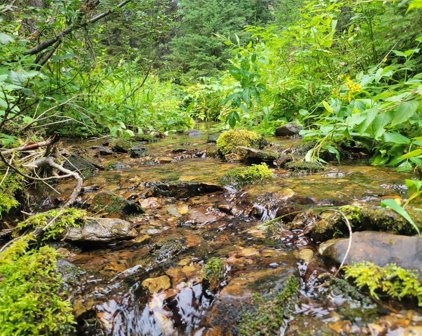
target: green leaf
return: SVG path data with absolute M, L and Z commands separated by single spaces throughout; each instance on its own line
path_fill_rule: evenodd
M 420 235 L 420 231 L 410 216 L 404 208 L 395 201 L 397 200 L 391 199 L 387 199 L 382 201 L 381 202 L 381 206 L 392 209 L 408 221 L 414 228 L 417 232 L 419 236 Z
M 408 138 L 398 133 L 390 133 L 388 132 L 384 134 L 384 141 L 388 143 L 401 144 L 405 144 L 403 145 L 410 144 L 411 140 Z
M 398 108 L 392 111 L 392 119 L 390 124 L 392 128 L 393 127 L 407 121 L 414 115 L 417 110 L 419 103 L 419 102 L 415 100 L 413 101 L 405 102 L 401 104 Z
M 334 110 L 325 100 L 323 101 L 322 102 L 322 103 L 324 107 L 329 113 L 333 113 L 334 111 Z
M 422 148 L 418 149 L 412 151 L 405 154 L 400 157 L 402 159 L 406 159 L 414 157 L 417 157 L 422 155 Z

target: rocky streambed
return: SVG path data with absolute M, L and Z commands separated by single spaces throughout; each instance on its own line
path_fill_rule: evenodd
M 243 163 L 223 161 L 216 153 L 215 137 L 203 131 L 192 131 L 153 142 L 116 143 L 106 139 L 78 143 L 68 142 L 63 144 L 69 152 L 69 167 L 78 168 L 85 177 L 83 191 L 77 201 L 78 206 L 87 209 L 90 215 L 98 219 L 82 228 L 69 231 L 63 242 L 56 244 L 64 259 L 59 264 L 78 322 L 78 335 L 349 335 L 422 335 L 422 312 L 412 300 L 396 301 L 372 298 L 339 276 L 333 277 L 347 249 L 348 231 L 335 209 L 341 208 L 349 216 L 355 231 L 384 231 L 412 235 L 405 221 L 398 215 L 378 208 L 382 198 L 405 198 L 404 179 L 410 176 L 390 169 L 371 167 L 361 161 L 329 165 L 323 170 L 290 169 L 281 162 L 272 164 L 273 177 L 265 182 L 242 187 L 223 184 L 220 179 L 226 172 Z M 364 256 L 376 263 L 401 263 L 406 267 L 422 270 L 422 246 L 420 238 L 399 236 L 384 233 L 362 232 L 354 237 L 348 261 L 361 261 Z M 34 195 L 34 200 L 43 200 L 41 208 L 47 209 L 66 199 L 73 190 L 74 182 L 70 180 L 57 186 L 60 195 L 44 190 Z M 293 154 L 301 140 L 286 138 L 270 139 L 266 149 L 281 156 Z M 252 153 L 255 161 L 278 161 Z M 352 217 L 357 208 L 366 210 Z

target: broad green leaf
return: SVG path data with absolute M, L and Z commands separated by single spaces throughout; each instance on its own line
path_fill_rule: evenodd
M 392 209 L 408 221 L 414 228 L 418 234 L 419 235 L 420 235 L 420 231 L 410 216 L 404 208 L 395 201 L 397 200 L 391 199 L 387 199 L 382 201 L 381 202 L 381 206 Z
M 392 111 L 392 117 L 391 124 L 389 124 L 393 127 L 407 121 L 414 115 L 417 110 L 419 103 L 419 102 L 415 100 L 413 101 L 405 102 L 401 104 L 398 108 Z
M 408 138 L 398 133 L 390 133 L 388 132 L 384 134 L 384 141 L 389 143 L 400 144 L 410 144 L 411 140 Z

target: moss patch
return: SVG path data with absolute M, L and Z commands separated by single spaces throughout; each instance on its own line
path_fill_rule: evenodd
M 378 299 L 381 294 L 400 300 L 404 298 L 417 298 L 419 307 L 422 306 L 422 287 L 418 279 L 416 271 L 407 270 L 394 264 L 389 264 L 384 267 L 381 267 L 369 262 L 360 262 L 345 267 L 345 274 L 346 278 L 353 278 L 355 284 L 360 288 L 364 288 L 368 289 L 371 296 Z
M 272 172 L 265 163 L 258 165 L 254 165 L 247 167 L 238 168 L 231 170 L 226 173 L 222 179 L 223 183 L 232 183 L 236 184 L 243 185 L 249 184 L 254 182 L 263 181 L 272 177 Z
M 285 168 L 291 170 L 295 171 L 314 172 L 320 171 L 324 169 L 323 165 L 317 162 L 296 161 L 292 161 L 285 164 Z
M 4 252 L 0 254 L 0 335 L 68 335 L 73 331 L 74 319 L 70 303 L 63 299 L 61 291 L 61 278 L 56 266 L 58 254 L 52 247 L 44 246 L 37 250 L 27 250 L 32 236 L 25 236 L 13 244 Z
M 296 276 L 292 275 L 286 280 L 283 290 L 280 292 L 272 299 L 265 298 L 261 296 L 255 296 L 253 300 L 254 308 L 252 311 L 243 312 L 241 315 L 241 320 L 239 326 L 239 331 L 240 335 L 279 335 L 280 327 L 284 325 L 286 319 L 290 316 L 295 303 L 298 297 L 298 292 L 300 285 L 299 280 Z
M 1 180 L 0 189 L 0 218 L 5 214 L 9 212 L 12 208 L 16 207 L 20 204 L 15 197 L 15 196 L 18 191 L 23 189 L 23 185 L 24 181 L 22 176 L 9 173 L 6 175 L 0 173 L 0 182 Z
M 34 215 L 28 218 L 24 221 L 18 224 L 17 228 L 21 230 L 28 229 L 42 229 L 46 228 L 41 239 L 44 241 L 61 239 L 67 228 L 80 227 L 83 223 L 83 221 L 86 216 L 86 211 L 72 208 L 67 208 L 65 209 L 57 209 Z
M 245 130 L 230 130 L 222 133 L 217 140 L 216 144 L 218 150 L 220 154 L 224 156 L 228 154 L 237 153 L 237 147 L 240 146 L 256 148 L 262 148 L 265 144 L 265 140 L 258 134 L 254 132 Z
M 225 270 L 223 261 L 218 258 L 214 257 L 209 259 L 205 265 L 204 272 L 204 279 L 208 282 L 209 286 L 209 288 L 213 291 L 218 289 L 220 283 L 224 278 L 224 272 Z

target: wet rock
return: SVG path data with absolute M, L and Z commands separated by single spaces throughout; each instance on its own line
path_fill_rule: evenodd
M 97 154 L 102 156 L 106 156 L 114 154 L 112 153 L 114 152 L 110 149 L 106 147 L 102 146 L 95 146 L 91 148 L 98 150 L 97 151 Z
M 95 164 L 86 158 L 80 155 L 76 154 L 71 154 L 63 165 L 63 167 L 72 171 L 77 171 L 81 173 L 84 178 L 86 178 L 90 176 L 98 169 L 103 169 L 103 167 L 102 167 L 97 164 Z
M 157 250 L 153 252 L 153 262 L 158 264 L 166 262 L 170 259 L 179 254 L 185 250 L 184 246 L 180 240 L 176 240 L 170 239 L 173 237 L 169 237 L 169 240 L 168 240 L 161 245 Z
M 322 241 L 337 237 L 348 236 L 348 229 L 343 216 L 339 211 L 341 211 L 347 218 L 354 231 L 377 230 L 405 234 L 415 234 L 414 229 L 405 219 L 393 211 L 385 208 L 372 206 L 340 206 L 337 211 L 332 211 L 316 212 L 312 210 L 303 212 L 297 215 L 292 222 L 286 224 L 289 229 L 301 229 L 312 238 L 317 241 Z
M 151 183 L 151 196 L 158 197 L 166 197 L 187 198 L 216 192 L 220 192 L 224 190 L 221 186 L 211 184 L 190 182 L 183 182 L 179 183 Z
M 243 153 L 241 155 L 244 161 L 249 164 L 259 164 L 264 162 L 272 166 L 273 166 L 275 161 L 278 159 L 279 155 L 278 153 L 270 151 L 268 151 L 252 148 L 242 146 L 238 146 L 240 147 L 236 147 Z
M 286 136 L 291 136 L 298 135 L 302 128 L 301 126 L 295 123 L 291 122 L 276 128 L 275 132 L 275 136 L 281 137 Z
M 170 278 L 166 275 L 165 275 L 155 278 L 150 278 L 146 279 L 142 282 L 142 286 L 147 288 L 148 289 L 150 293 L 155 293 L 160 291 L 165 290 L 171 287 L 170 280 Z
M 275 165 L 278 167 L 285 167 L 287 163 L 294 161 L 292 155 L 284 154 L 280 154 L 276 161 L 275 160 Z
M 286 169 L 295 171 L 314 172 L 324 170 L 324 166 L 321 164 L 317 162 L 296 161 L 290 161 L 292 162 L 287 162 L 284 166 Z
M 68 229 L 64 239 L 67 241 L 81 243 L 107 243 L 134 238 L 137 236 L 137 232 L 132 228 L 132 224 L 129 222 L 124 220 L 111 218 L 92 218 L 87 220 L 85 224 L 81 227 Z
M 189 136 L 187 137 L 195 138 L 200 137 L 204 134 L 203 133 L 197 130 L 190 130 L 185 133 Z
M 219 137 L 221 133 L 217 133 L 213 134 L 209 134 L 207 139 L 207 143 L 216 143 L 218 138 Z
M 379 232 L 365 231 L 354 233 L 352 247 L 346 260 L 346 264 L 365 261 L 371 262 L 379 266 L 384 266 L 390 263 L 394 263 L 406 269 L 416 269 L 419 273 L 419 281 L 422 281 L 422 238 L 418 237 L 412 237 Z M 320 246 L 320 253 L 324 256 L 329 258 L 339 263 L 343 260 L 349 243 L 349 239 L 343 238 L 328 241 Z
M 147 150 L 145 147 L 141 146 L 132 146 L 129 151 L 130 157 L 132 158 L 136 158 L 143 157 L 147 155 Z
M 129 201 L 111 192 L 100 192 L 94 196 L 91 202 L 90 210 L 95 213 L 100 213 L 109 217 L 118 218 L 124 216 L 143 213 L 143 209 L 137 204 L 132 201 Z
M 128 153 L 131 148 L 131 142 L 123 139 L 118 139 L 114 141 L 113 140 L 112 147 L 113 152 L 120 153 Z

